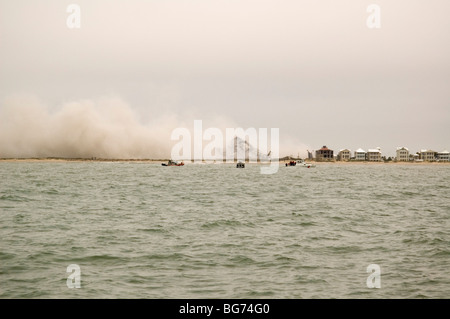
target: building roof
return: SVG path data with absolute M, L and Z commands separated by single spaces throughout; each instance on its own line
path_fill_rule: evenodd
M 341 149 L 339 152 L 347 151 L 350 152 L 350 150 L 348 149 Z
M 409 151 L 409 149 L 405 147 L 397 147 L 397 150 L 405 150 Z
M 360 148 L 355 151 L 357 153 L 365 153 L 367 152 L 362 149 Z
M 382 152 L 378 149 L 368 149 L 368 152 L 371 153 L 380 153 Z
M 450 152 L 446 150 L 443 151 L 438 153 L 441 154 L 450 154 Z
M 329 151 L 327 150 L 332 151 L 329 149 L 325 146 L 324 146 L 320 149 L 318 150 L 323 151 Z

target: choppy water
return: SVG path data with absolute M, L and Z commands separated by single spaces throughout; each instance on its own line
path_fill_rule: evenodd
M 249 165 L 244 169 L 237 169 L 232 165 L 187 165 L 183 167 L 167 167 L 145 163 L 75 163 L 0 163 L 0 298 L 446 298 L 450 297 L 450 182 L 450 165 L 351 165 L 325 164 L 313 169 L 297 167 L 282 167 L 275 175 L 260 175 L 258 165 Z M 81 289 L 67 288 L 67 267 L 71 264 L 79 265 L 81 273 Z M 368 264 L 379 264 L 381 271 L 381 288 L 367 288 Z

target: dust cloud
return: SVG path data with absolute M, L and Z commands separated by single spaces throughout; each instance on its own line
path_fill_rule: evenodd
M 142 123 L 137 114 L 127 103 L 117 98 L 101 98 L 97 100 L 83 100 L 65 103 L 58 107 L 51 107 L 32 97 L 14 97 L 4 101 L 0 107 L 0 158 L 42 158 L 49 157 L 72 158 L 142 159 L 151 158 L 167 158 L 170 154 L 171 143 L 170 134 L 174 127 L 179 125 L 174 118 L 169 116 L 151 120 L 151 124 Z

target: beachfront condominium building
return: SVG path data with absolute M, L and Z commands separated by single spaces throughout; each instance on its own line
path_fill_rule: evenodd
M 420 159 L 422 159 L 424 161 L 435 161 L 436 159 L 437 152 L 436 152 L 432 150 L 421 150 L 420 153 Z
M 409 152 L 408 148 L 404 147 L 397 147 L 396 154 L 396 161 L 409 161 Z
M 316 159 L 317 161 L 328 160 L 333 160 L 333 150 L 329 149 L 325 146 L 318 150 L 316 150 Z
M 355 151 L 354 152 L 354 157 L 356 161 L 364 161 L 366 160 L 366 156 L 367 152 L 360 148 Z
M 437 157 L 438 161 L 444 161 L 449 162 L 450 160 L 450 152 L 446 150 L 445 150 L 441 152 L 439 152 L 437 153 Z
M 342 149 L 344 150 L 340 150 L 337 156 L 337 160 L 342 161 L 349 161 L 351 157 L 351 151 L 348 149 Z
M 381 156 L 381 152 L 380 148 L 375 148 L 377 149 L 369 149 L 367 153 L 367 160 L 370 161 L 380 161 L 382 160 Z

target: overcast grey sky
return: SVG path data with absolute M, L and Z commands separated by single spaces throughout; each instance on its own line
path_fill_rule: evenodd
M 405 146 L 414 152 L 425 148 L 440 151 L 450 148 L 450 0 L 316 0 L 130 0 L 38 0 L 0 1 L 0 110 L 9 108 L 9 112 L 2 112 L 3 127 L 18 96 L 30 96 L 54 112 L 67 103 L 112 97 L 136 113 L 139 124 L 157 127 L 163 121 L 168 132 L 181 123 L 191 129 L 194 119 L 201 119 L 205 128 L 211 126 L 279 128 L 284 152 L 305 155 L 305 149 L 319 149 L 323 144 L 334 150 L 381 147 L 384 155 L 393 156 L 397 146 Z M 365 10 L 373 2 L 381 7 L 381 29 L 369 29 L 365 23 L 370 14 Z M 81 9 L 81 29 L 67 28 L 67 5 L 77 3 Z M 7 143 L 9 131 L 0 129 L 0 142 Z M 14 114 L 16 123 L 20 122 L 20 115 Z

